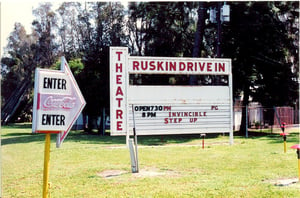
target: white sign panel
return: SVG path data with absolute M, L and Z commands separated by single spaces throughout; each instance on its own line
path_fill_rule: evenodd
M 66 61 L 64 57 L 62 57 L 62 61 L 61 70 L 63 71 L 42 69 L 37 68 L 35 75 L 35 89 L 34 96 L 33 115 L 33 119 L 32 128 L 33 132 L 42 133 L 59 133 L 58 146 L 63 141 L 85 105 L 85 101 L 74 78 Z
M 127 70 L 128 48 L 110 48 L 110 97 L 110 118 L 114 121 L 110 123 L 111 131 L 111 135 L 125 135 L 127 131 L 127 97 L 128 75 Z
M 228 94 L 228 87 L 198 86 L 129 86 L 128 95 L 128 102 L 133 105 L 136 129 L 137 134 L 185 134 L 198 133 L 229 132 L 231 129 L 230 117 L 231 111 Z M 129 130 L 132 134 L 133 122 L 132 108 L 129 108 Z
M 119 47 L 113 47 L 110 49 L 111 85 L 111 135 L 125 135 L 128 130 L 132 134 L 134 122 L 137 135 L 186 134 L 213 133 L 229 133 L 232 135 L 232 90 L 231 59 L 183 58 L 159 57 L 136 57 L 128 55 L 127 48 Z M 207 86 L 175 85 L 147 85 L 129 84 L 129 75 L 143 75 L 145 74 L 156 75 L 218 75 L 227 76 L 228 81 L 226 85 L 219 86 L 211 85 Z M 118 128 L 118 120 L 120 124 Z
M 159 57 L 129 57 L 128 68 L 128 73 L 136 73 L 159 74 L 200 74 L 205 75 L 209 74 L 218 75 L 229 75 L 230 71 L 229 72 L 230 66 L 229 67 L 230 61 L 227 59 L 215 59 L 193 58 L 181 58 Z

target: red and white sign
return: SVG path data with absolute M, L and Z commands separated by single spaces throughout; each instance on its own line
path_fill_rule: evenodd
M 127 88 L 128 82 L 127 84 L 128 79 L 127 68 L 127 64 L 128 48 L 110 48 L 110 86 L 111 97 L 110 102 L 110 108 L 111 106 L 110 114 L 110 118 L 114 121 L 110 123 L 111 127 L 111 133 L 116 134 L 125 135 L 127 131 Z
M 57 70 L 50 70 L 37 68 L 35 75 L 34 101 L 33 108 L 33 114 L 32 131 L 36 133 L 58 133 L 57 144 L 57 148 L 63 142 L 71 128 L 73 124 L 76 120 L 84 107 L 86 103 L 65 58 L 63 56 L 61 59 L 61 71 Z
M 233 142 L 233 135 L 232 86 L 231 63 L 231 59 L 164 57 L 137 57 L 128 55 L 128 49 L 125 47 L 110 47 L 110 67 L 111 105 L 110 109 L 111 117 L 111 135 L 127 135 L 133 133 L 133 128 L 134 122 L 137 135 L 185 134 L 216 133 L 230 133 L 231 142 Z M 141 85 L 130 83 L 129 77 L 142 74 L 153 75 L 191 75 L 216 75 L 227 76 L 227 84 L 221 86 L 213 85 L 200 86 L 180 85 L 152 85 L 151 83 L 146 85 Z
M 199 74 L 206 75 L 210 74 L 217 75 L 229 75 L 231 71 L 229 71 L 230 68 L 228 59 L 218 59 L 196 58 L 182 58 L 160 57 L 138 57 L 130 56 L 128 64 L 128 72 L 130 73 L 143 74 L 141 73 L 150 74 L 195 74 L 195 75 Z

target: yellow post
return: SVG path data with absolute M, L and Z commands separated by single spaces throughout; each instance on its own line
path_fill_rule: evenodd
M 296 144 L 298 145 L 294 145 L 290 148 L 295 149 L 297 149 L 296 154 L 297 152 L 298 164 L 298 171 L 299 183 L 300 181 L 300 144 Z
M 284 146 L 284 153 L 286 153 L 287 149 L 286 145 L 286 141 L 288 133 L 283 133 L 285 132 L 279 134 L 282 136 L 283 136 Z M 284 132 L 284 127 L 283 130 Z
M 44 166 L 43 183 L 43 198 L 47 198 L 49 193 L 49 187 L 48 183 L 49 175 L 49 169 L 50 153 L 50 148 L 51 134 L 49 133 L 47 133 L 45 139 L 45 143 L 44 160 Z
M 300 181 L 300 159 L 298 159 L 298 171 L 299 183 Z

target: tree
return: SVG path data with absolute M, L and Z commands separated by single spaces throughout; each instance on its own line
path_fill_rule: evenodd
M 152 56 L 192 56 L 193 34 L 195 30 L 194 23 L 195 25 L 194 18 L 190 16 L 194 13 L 195 4 L 191 2 L 162 2 L 158 3 L 150 2 L 144 3 L 129 3 L 129 17 L 128 24 L 130 48 L 133 54 Z
M 8 39 L 8 44 L 6 48 L 6 52 L 5 56 L 1 60 L 2 69 L 1 71 L 2 79 L 1 83 L 2 97 L 2 120 L 10 121 L 14 119 L 13 114 L 17 111 L 25 116 L 30 112 L 30 103 L 31 99 L 29 96 L 31 89 L 32 81 L 31 81 L 34 68 L 35 68 L 34 59 L 34 53 L 32 50 L 32 45 L 34 45 L 36 41 L 36 38 L 30 35 L 27 35 L 25 29 L 20 23 L 16 23 L 13 31 L 10 35 Z M 23 105 L 23 109 L 18 109 L 19 105 Z
M 87 102 L 86 107 L 83 112 L 89 116 L 89 121 L 92 121 L 94 117 L 101 115 L 101 112 L 104 107 L 109 107 L 109 46 L 114 45 L 118 46 L 122 45 L 123 33 L 122 31 L 123 27 L 123 6 L 119 3 L 94 2 L 86 5 L 85 11 L 80 18 L 82 25 L 85 23 L 85 31 L 88 37 L 86 37 L 84 47 L 85 49 L 83 53 L 82 60 L 84 67 L 83 71 L 79 77 L 79 85 Z M 89 21 L 94 21 L 94 27 Z M 89 122 L 89 129 L 93 128 Z M 92 12 L 87 12 L 90 8 Z
M 57 50 L 57 46 L 55 43 L 54 28 L 57 26 L 56 21 L 56 13 L 51 10 L 52 4 L 50 3 L 43 3 L 36 9 L 32 11 L 36 18 L 32 23 L 33 27 L 33 35 L 38 38 L 38 41 L 35 46 L 35 61 L 37 62 L 40 67 L 44 67 L 47 68 L 53 65 L 56 59 Z
M 85 50 L 82 48 L 83 44 L 83 36 L 85 35 L 80 34 L 82 33 L 84 28 L 79 24 L 80 20 L 78 20 L 79 13 L 82 13 L 83 11 L 81 4 L 77 2 L 63 2 L 57 10 L 58 14 L 56 18 L 57 18 L 59 24 L 57 28 L 59 37 L 60 37 L 58 42 L 61 43 L 60 47 L 59 49 L 68 60 L 72 58 L 76 58 L 81 57 L 81 53 Z
M 292 63 L 288 60 L 290 55 L 294 55 L 298 53 L 289 32 L 285 26 L 285 21 L 281 20 L 278 13 L 281 8 L 277 2 L 231 2 L 231 22 L 223 29 L 227 29 L 223 33 L 223 56 L 231 58 L 233 67 L 233 88 L 235 95 L 239 95 L 242 91 L 244 97 L 243 102 L 243 106 L 247 105 L 250 97 L 266 106 L 283 105 L 289 105 L 297 96 L 296 92 L 297 88 L 297 72 L 293 72 L 291 67 Z M 241 132 L 245 131 L 245 108 L 243 111 Z M 295 2 L 287 2 L 287 4 L 295 4 Z M 297 59 L 293 64 L 298 63 Z M 285 13 L 288 11 L 281 10 Z
M 207 21 L 207 9 L 221 3 L 211 2 L 131 2 L 126 12 L 121 4 L 116 2 L 98 2 L 84 3 L 64 2 L 56 12 L 51 10 L 51 3 L 43 3 L 33 12 L 36 18 L 33 22 L 33 32 L 28 36 L 21 24 L 17 24 L 9 39 L 6 56 L 1 60 L 3 81 L 2 86 L 3 103 L 7 102 L 10 93 L 19 86 L 23 79 L 33 80 L 33 72 L 36 67 L 51 67 L 58 59 L 59 55 L 65 55 L 68 61 L 76 60 L 81 72 L 75 76 L 87 102 L 84 112 L 92 116 L 98 116 L 102 108 L 109 106 L 109 46 L 129 46 L 130 53 L 136 55 L 155 56 L 216 57 L 216 25 Z M 233 89 L 235 97 L 243 93 L 245 106 L 251 98 L 265 105 L 291 105 L 298 96 L 298 89 L 299 37 L 298 33 L 299 29 L 299 2 L 230 2 L 231 12 L 230 22 L 222 24 L 222 40 L 220 57 L 231 58 L 233 67 Z M 165 81 L 166 77 L 157 79 Z
M 205 26 L 205 21 L 206 17 L 205 12 L 207 8 L 207 3 L 205 2 L 199 2 L 198 11 L 197 9 L 198 16 L 197 27 L 195 35 L 194 45 L 193 50 L 193 57 L 200 57 L 201 55 L 201 51 L 204 47 L 203 42 L 202 43 L 203 39 Z

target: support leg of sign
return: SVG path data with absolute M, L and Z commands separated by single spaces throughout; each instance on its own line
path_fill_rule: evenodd
M 137 135 L 134 127 L 133 131 L 134 129 L 134 138 L 135 142 L 134 140 L 135 144 L 135 151 L 136 165 L 136 169 L 137 169 L 136 173 L 140 172 L 139 171 L 139 167 L 138 156 L 138 150 Z
M 136 173 L 137 171 L 136 162 L 136 158 L 134 148 L 133 146 L 134 142 L 134 141 L 131 137 L 128 141 L 128 143 L 130 154 L 131 163 L 132 173 Z
M 137 173 L 139 172 L 138 159 L 138 147 L 137 138 L 135 122 L 134 109 L 134 105 L 132 105 L 133 124 L 133 129 L 134 141 L 133 139 L 129 139 L 129 146 L 131 158 L 132 167 L 132 171 L 133 173 Z M 133 147 L 133 141 L 135 145 L 135 150 Z
M 49 170 L 50 152 L 50 148 L 51 134 L 49 133 L 47 133 L 45 139 L 45 143 L 44 160 L 44 166 L 43 183 L 43 198 L 47 198 L 49 193 L 49 181 L 48 183 L 49 175 Z

